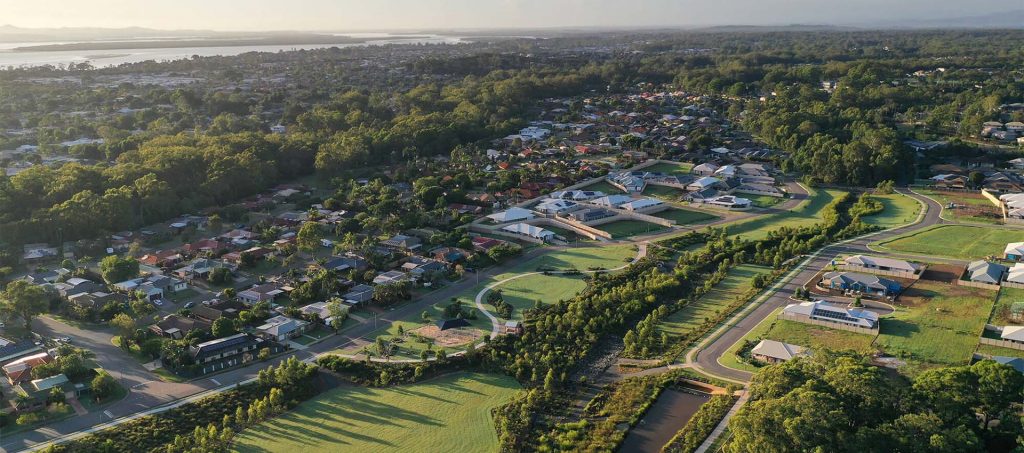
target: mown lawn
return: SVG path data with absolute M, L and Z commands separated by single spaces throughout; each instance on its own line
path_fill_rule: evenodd
M 911 300 L 913 305 L 897 305 L 897 310 L 892 317 L 881 319 L 880 334 L 874 344 L 890 354 L 915 361 L 936 364 L 953 365 L 966 363 L 978 345 L 978 339 L 992 310 L 995 298 L 994 292 L 982 289 L 957 286 L 921 280 L 917 282 L 901 296 L 901 301 Z
M 835 350 L 852 350 L 863 353 L 873 352 L 872 342 L 875 338 L 871 335 L 846 331 L 787 320 L 776 320 L 771 329 L 763 338 L 814 348 L 821 348 Z
M 751 200 L 754 206 L 762 208 L 768 208 L 776 205 L 786 200 L 786 198 L 780 197 L 776 197 L 765 195 L 759 195 L 747 194 L 739 194 L 739 196 Z
M 587 284 L 582 275 L 547 275 L 540 274 L 523 277 L 506 283 L 495 289 L 502 291 L 503 299 L 514 307 L 512 319 L 521 320 L 523 316 L 523 310 L 533 308 L 538 300 L 544 305 L 552 304 L 560 300 L 569 300 L 585 288 Z M 494 306 L 485 303 L 485 307 L 492 313 L 495 313 Z
M 685 193 L 684 191 L 672 187 L 649 184 L 646 187 L 643 194 L 647 196 L 669 201 L 679 201 Z
M 989 256 L 1001 256 L 1006 244 L 1010 242 L 1016 242 L 1024 240 L 1024 231 L 959 225 L 943 225 L 881 243 L 882 247 L 898 252 L 926 255 L 940 256 L 961 259 L 979 259 Z
M 714 317 L 716 312 L 733 303 L 736 299 L 751 288 L 754 276 L 761 273 L 770 273 L 771 269 L 766 267 L 751 265 L 741 265 L 731 269 L 725 278 L 715 287 L 695 302 L 668 316 L 656 325 L 658 330 L 674 337 L 683 335 L 704 322 L 706 318 Z
M 594 227 L 612 234 L 615 239 L 623 238 L 660 231 L 666 229 L 663 226 L 646 222 L 634 220 L 622 220 Z
M 684 225 L 704 223 L 719 219 L 720 217 L 707 213 L 699 211 L 680 208 L 673 208 L 671 209 L 659 212 L 651 215 L 664 219 L 676 221 L 677 225 Z
M 738 235 L 751 240 L 761 239 L 767 236 L 768 232 L 779 229 L 784 226 L 794 228 L 813 225 L 821 221 L 821 210 L 846 191 L 831 189 L 809 189 L 810 197 L 791 211 L 772 213 L 726 226 L 727 232 L 731 235 Z
M 233 450 L 240 452 L 292 452 L 343 451 L 354 452 L 413 451 L 492 452 L 498 449 L 498 440 L 490 412 L 493 408 L 505 403 L 520 387 L 514 379 L 501 375 L 477 373 L 458 373 L 418 384 L 386 388 L 344 387 L 330 391 L 301 405 L 289 413 L 244 431 L 237 438 Z
M 885 228 L 889 228 L 904 225 L 913 222 L 918 216 L 922 206 L 913 198 L 897 193 L 886 195 L 872 195 L 872 197 L 880 201 L 884 205 L 884 210 L 877 214 L 865 217 L 862 219 L 866 224 L 879 226 Z
M 648 167 L 644 168 L 643 171 L 676 175 L 685 175 L 690 174 L 693 167 L 692 163 L 661 163 Z

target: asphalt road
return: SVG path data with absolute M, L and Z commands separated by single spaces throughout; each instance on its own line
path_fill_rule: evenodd
M 708 344 L 698 349 L 695 359 L 689 364 L 709 374 L 737 381 L 749 381 L 752 373 L 728 368 L 718 363 L 718 359 L 734 344 L 742 338 L 752 329 L 771 314 L 774 310 L 792 303 L 790 299 L 796 289 L 805 285 L 838 254 L 881 254 L 868 248 L 868 244 L 887 239 L 932 226 L 943 222 L 940 216 L 942 206 L 929 198 L 907 192 L 900 191 L 926 204 L 928 209 L 920 223 L 885 231 L 843 243 L 834 244 L 823 248 L 800 266 L 793 277 L 766 300 L 740 319 L 727 326 L 727 330 Z

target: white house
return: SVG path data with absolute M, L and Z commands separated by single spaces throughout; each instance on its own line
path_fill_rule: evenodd
M 617 207 L 625 203 L 632 201 L 631 197 L 624 195 L 611 195 L 603 197 L 591 201 L 593 204 L 605 207 Z
M 505 211 L 492 214 L 487 216 L 490 219 L 495 223 L 502 223 L 527 220 L 535 218 L 535 214 L 529 210 L 517 207 L 512 207 Z
M 692 173 L 702 176 L 710 176 L 714 174 L 719 168 L 716 164 L 708 162 L 696 166 L 692 169 Z
M 698 179 L 688 185 L 687 185 L 686 189 L 690 191 L 701 191 L 709 188 L 713 188 L 721 186 L 722 182 L 720 179 L 714 177 L 706 176 Z
M 502 230 L 508 232 L 526 236 L 541 240 L 547 242 L 555 237 L 555 233 L 551 231 L 535 226 L 523 223 L 518 223 L 503 227 Z
M 803 347 L 772 340 L 761 340 L 751 351 L 751 357 L 762 362 L 772 363 L 776 363 L 788 361 L 796 357 L 806 354 L 806 349 Z
M 742 210 L 749 209 L 752 205 L 752 201 L 748 199 L 729 195 L 724 195 L 705 200 L 703 202 L 710 205 L 733 210 Z
M 840 307 L 821 301 L 791 304 L 784 308 L 781 313 L 785 318 L 799 321 L 803 319 L 813 320 L 869 329 L 878 329 L 878 314 L 864 309 Z
M 577 203 L 572 201 L 559 199 L 546 199 L 534 208 L 538 211 L 550 214 L 558 214 L 567 213 L 582 207 Z
M 663 201 L 649 198 L 641 198 L 643 199 L 634 200 L 620 205 L 618 208 L 634 212 L 646 213 L 664 209 L 668 207 Z

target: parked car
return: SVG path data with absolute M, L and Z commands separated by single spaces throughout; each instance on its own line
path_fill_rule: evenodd
M 62 343 L 68 344 L 71 343 L 72 339 L 70 337 L 64 336 L 63 337 L 59 337 L 55 338 L 56 341 Z
M 157 300 L 153 300 L 152 303 L 157 306 L 161 306 L 163 305 L 163 301 L 159 299 L 155 299 Z
M 188 309 L 193 307 L 195 304 L 195 302 L 187 302 L 184 306 L 184 308 Z

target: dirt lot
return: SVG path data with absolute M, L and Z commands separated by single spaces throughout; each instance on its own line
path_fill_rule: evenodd
M 429 325 L 413 330 L 411 333 L 434 340 L 435 344 L 442 347 L 456 347 L 467 344 L 481 337 L 480 330 L 472 328 L 459 328 L 449 329 L 442 331 L 435 325 Z
M 956 281 L 964 271 L 964 266 L 949 264 L 930 264 L 920 279 L 947 283 L 952 283 Z

